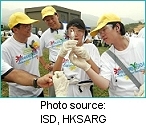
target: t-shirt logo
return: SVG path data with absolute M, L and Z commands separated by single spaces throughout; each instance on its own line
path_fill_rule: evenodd
M 37 57 L 38 59 L 38 50 L 40 46 L 39 43 L 33 40 L 32 39 L 31 45 L 30 43 L 28 48 L 21 49 L 23 50 L 23 55 L 17 55 L 16 58 L 16 63 L 20 64 L 25 63 L 26 65 L 29 64 L 30 60 Z

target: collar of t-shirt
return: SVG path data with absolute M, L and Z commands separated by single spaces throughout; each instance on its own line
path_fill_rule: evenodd
M 51 33 L 53 33 L 55 30 L 58 34 L 58 29 L 57 30 L 55 29 L 50 28 Z M 61 25 L 61 26 L 62 27 L 58 28 L 62 30 L 63 28 L 63 25 L 60 21 Z

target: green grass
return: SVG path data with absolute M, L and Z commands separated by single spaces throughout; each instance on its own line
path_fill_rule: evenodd
M 108 97 L 108 93 L 107 90 L 102 90 L 98 88 L 98 87 L 94 85 L 93 89 L 94 97 Z M 8 85 L 4 82 L 2 82 L 2 97 L 8 97 Z M 48 71 L 43 68 L 41 64 L 40 63 L 40 68 L 39 66 L 41 76 L 42 76 L 48 73 Z M 105 50 L 109 49 L 106 47 L 98 47 L 98 49 L 101 55 Z M 48 51 L 46 48 L 44 51 L 44 57 L 47 62 L 48 60 Z M 46 97 L 48 96 L 48 89 L 44 89 L 45 98 Z
M 108 90 L 101 90 L 101 89 L 96 86 L 98 85 L 94 85 L 93 90 L 93 96 L 96 97 L 108 97 L 109 95 L 108 94 Z M 98 47 L 98 49 L 100 53 L 100 55 L 109 48 L 107 47 Z

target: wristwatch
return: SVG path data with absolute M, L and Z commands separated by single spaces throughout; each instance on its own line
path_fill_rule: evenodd
M 38 78 L 34 78 L 33 80 L 33 84 L 34 88 L 38 88 L 39 87 L 37 83 Z

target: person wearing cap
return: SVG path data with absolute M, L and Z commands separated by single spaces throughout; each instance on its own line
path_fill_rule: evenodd
M 144 39 L 136 38 L 128 38 L 124 36 L 125 34 L 125 29 L 123 24 L 121 21 L 120 17 L 112 13 L 107 13 L 102 16 L 99 19 L 97 23 L 97 27 L 93 30 L 90 32 L 91 36 L 94 36 L 98 34 L 106 43 L 111 45 L 112 46 L 108 49 L 111 51 L 115 54 L 130 71 L 142 85 L 141 85 L 139 90 L 136 85 L 130 80 L 122 70 L 120 66 L 105 52 L 101 55 L 100 70 L 100 74 L 98 74 L 92 69 L 90 64 L 84 59 L 80 53 L 80 57 L 77 57 L 77 58 L 72 55 L 70 58 L 71 62 L 75 65 L 85 70 L 88 75 L 91 79 L 99 88 L 104 89 L 108 89 L 110 98 L 111 97 L 127 97 L 144 96 L 144 70 L 145 66 L 144 55 Z M 78 54 L 75 51 L 74 54 Z
M 17 13 L 13 13 L 9 18 L 8 26 L 12 31 L 14 34 L 3 43 L 2 44 L 2 56 L 3 60 L 11 66 L 16 69 L 21 69 L 29 73 L 38 77 L 40 77 L 39 68 L 39 40 L 38 36 L 31 33 L 32 24 L 38 22 L 38 20 L 32 19 L 22 12 L 15 12 Z M 32 86 L 23 86 L 18 83 L 14 83 L 8 82 L 9 88 L 9 97 L 43 97 L 43 88 L 35 88 Z
M 48 6 L 44 8 L 43 8 L 41 12 L 42 18 L 43 21 L 47 24 L 48 28 L 42 35 L 40 39 L 40 60 L 39 58 L 41 65 L 42 63 L 43 67 L 51 73 L 52 73 L 53 65 L 55 63 L 56 59 L 57 56 L 61 46 L 62 46 L 62 44 L 66 39 L 66 33 L 65 35 L 66 29 L 66 24 L 63 23 L 59 21 L 59 16 L 56 10 L 52 6 Z M 43 55 L 43 49 L 46 48 L 47 48 L 49 53 L 47 54 L 49 54 L 48 58 L 49 62 L 44 60 Z M 49 97 L 55 97 L 55 95 L 54 86 L 53 86 L 49 88 Z
M 93 70 L 98 73 L 99 73 L 99 68 L 100 55 L 98 50 L 94 44 L 90 43 L 84 43 L 87 35 L 88 35 L 84 22 L 80 18 L 76 18 L 72 20 L 67 24 L 67 36 L 69 37 L 69 41 L 63 43 L 63 45 L 60 51 L 57 59 L 54 66 L 53 71 L 53 72 L 60 71 L 62 70 L 66 76 L 69 81 L 69 85 L 67 95 L 69 97 L 91 97 L 93 96 L 93 92 L 92 89 L 93 83 L 85 72 L 85 71 L 75 66 L 70 62 L 69 58 L 69 54 L 73 51 L 77 52 L 78 54 L 76 55 L 80 55 L 82 50 L 80 49 L 86 49 L 89 55 L 85 56 L 83 56 L 91 65 Z M 76 42 L 77 43 L 72 42 L 74 39 Z M 86 54 L 86 52 L 82 53 L 85 54 Z
M 17 69 L 15 69 L 12 67 L 2 59 L 1 62 L 2 67 L 1 72 L 1 77 L 2 81 L 13 82 L 20 84 L 24 86 L 29 86 L 38 87 L 47 88 L 53 85 L 52 79 L 52 75 L 48 74 L 45 75 L 41 77 L 38 77 L 27 72 L 23 70 Z

